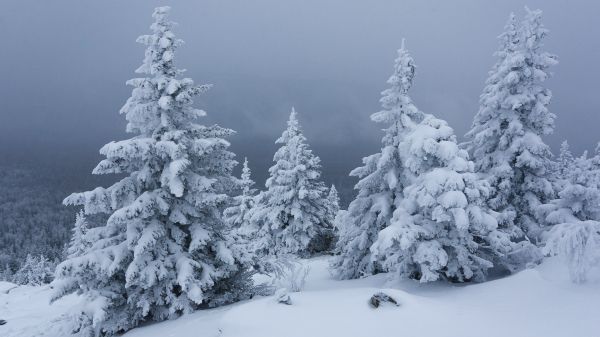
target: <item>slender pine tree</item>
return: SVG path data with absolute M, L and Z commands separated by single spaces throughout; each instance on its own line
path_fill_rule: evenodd
M 416 67 L 412 58 L 405 47 L 403 41 L 394 65 L 393 73 L 387 81 L 390 87 L 382 92 L 381 103 L 383 110 L 370 116 L 374 122 L 386 125 L 385 133 L 382 139 L 382 147 L 379 153 L 363 158 L 363 166 L 352 171 L 350 175 L 360 179 L 355 188 L 358 192 L 357 196 L 350 204 L 347 211 L 340 214 L 338 221 L 339 233 L 336 249 L 337 255 L 333 260 L 331 266 L 335 275 L 343 279 L 355 278 L 383 271 L 382 267 L 375 264 L 371 256 L 370 247 L 376 239 L 379 231 L 389 226 L 393 215 L 403 197 L 403 190 L 410 178 L 406 176 L 399 150 L 400 145 L 405 141 L 406 134 L 412 130 L 422 119 L 424 115 L 413 103 L 408 93 L 412 85 Z
M 331 231 L 332 225 L 327 217 L 328 207 L 326 196 L 326 188 L 320 179 L 321 173 L 320 159 L 312 153 L 302 132 L 298 121 L 296 112 L 293 108 L 288 121 L 288 126 L 276 143 L 282 145 L 275 154 L 273 159 L 275 163 L 269 170 L 270 176 L 266 182 L 266 190 L 257 197 L 257 203 L 252 212 L 252 221 L 256 223 L 259 229 L 259 238 L 255 243 L 256 250 L 262 254 L 275 255 L 295 254 L 305 256 L 325 250 L 331 238 Z

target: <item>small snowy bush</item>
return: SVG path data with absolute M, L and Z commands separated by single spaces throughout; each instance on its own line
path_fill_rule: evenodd
M 301 263 L 296 261 L 282 260 L 277 265 L 276 271 L 272 275 L 273 278 L 271 283 L 273 290 L 286 289 L 290 292 L 299 292 L 303 290 L 306 282 L 306 279 L 310 271 L 310 267 Z
M 549 232 L 544 249 L 544 252 L 549 255 L 557 255 L 565 261 L 568 267 L 571 280 L 576 283 L 582 283 L 587 280 L 591 271 L 600 267 L 600 222 L 589 220 L 587 221 L 580 221 L 555 225 Z

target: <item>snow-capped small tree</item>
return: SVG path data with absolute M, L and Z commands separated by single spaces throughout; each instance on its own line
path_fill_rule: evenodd
M 416 67 L 412 58 L 402 42 L 402 46 L 398 51 L 398 56 L 395 61 L 393 73 L 387 81 L 390 87 L 382 92 L 381 103 L 383 110 L 371 115 L 371 120 L 385 125 L 381 151 L 363 159 L 363 166 L 353 170 L 350 175 L 360 179 L 355 188 L 359 193 L 349 206 L 347 212 L 341 212 L 336 221 L 339 232 L 339 236 L 336 246 L 337 256 L 332 260 L 331 267 L 336 276 L 343 279 L 355 278 L 383 271 L 381 267 L 372 262 L 370 247 L 376 239 L 379 231 L 389 226 L 394 212 L 403 197 L 403 190 L 409 179 L 405 174 L 399 147 L 405 140 L 406 135 L 422 120 L 424 114 L 413 104 L 408 92 L 412 85 Z
M 273 159 L 275 163 L 269 170 L 270 176 L 266 182 L 266 190 L 257 196 L 256 204 L 252 212 L 252 220 L 259 228 L 258 238 L 255 242 L 254 247 L 259 254 L 278 255 L 293 254 L 305 256 L 327 249 L 331 236 L 332 225 L 327 217 L 328 207 L 326 196 L 326 188 L 320 178 L 320 158 L 312 153 L 302 132 L 298 121 L 296 112 L 293 108 L 288 121 L 288 126 L 276 143 L 282 145 L 275 154 Z
M 256 264 L 256 256 L 253 251 L 254 241 L 258 229 L 251 220 L 251 211 L 255 203 L 256 189 L 252 188 L 255 184 L 251 177 L 251 171 L 249 167 L 247 158 L 245 158 L 243 165 L 239 184 L 241 190 L 239 195 L 233 198 L 233 205 L 224 210 L 224 215 L 229 231 L 228 238 L 232 247 L 237 247 L 233 251 L 239 254 L 238 258 L 248 264 Z
M 568 158 L 565 162 L 558 160 L 564 170 L 557 198 L 543 208 L 548 223 L 553 225 L 545 236 L 544 252 L 549 255 L 557 255 L 564 260 L 568 267 L 572 281 L 576 283 L 585 282 L 592 269 L 600 269 L 600 168 L 596 164 L 600 159 L 599 154 L 589 160 L 585 155 L 574 159 L 563 145 L 561 149 L 561 158 Z
M 240 179 L 241 194 L 240 194 L 234 198 L 234 204 L 226 209 L 224 213 L 227 223 L 233 228 L 241 227 L 248 220 L 247 216 L 249 211 L 253 206 L 254 202 L 254 196 L 257 192 L 253 187 L 255 183 L 251 178 L 251 171 L 248 165 L 247 157 L 245 158 Z
M 544 248 L 545 253 L 549 255 L 557 255 L 564 260 L 568 267 L 571 280 L 575 283 L 582 283 L 586 281 L 593 270 L 600 270 L 600 222 L 591 220 L 584 221 L 574 220 L 576 221 L 560 223 L 551 228 L 547 236 Z
M 513 245 L 508 235 L 497 230 L 497 224 L 493 212 L 489 211 L 485 202 L 489 192 L 489 185 L 474 172 L 474 165 L 468 158 L 467 151 L 459 149 L 453 130 L 443 121 L 428 114 L 424 120 L 407 135 L 405 141 L 398 146 L 405 166 L 415 178 L 404 190 L 404 196 L 394 214 L 389 226 L 381 230 L 376 241 L 371 248 L 373 258 L 378 261 L 385 270 L 394 271 L 400 278 L 413 278 L 423 282 L 434 281 L 442 278 L 460 282 L 484 280 L 487 270 L 492 267 L 494 262 L 512 251 Z
M 24 262 L 20 266 L 14 274 L 12 281 L 17 284 L 24 285 L 30 284 L 30 280 L 33 279 L 34 270 L 36 269 L 38 264 L 38 260 L 34 255 L 28 254 Z
M 340 199 L 337 190 L 333 184 L 332 184 L 329 190 L 328 197 L 327 195 L 328 209 L 328 214 L 327 216 L 329 220 L 329 223 L 333 223 L 337 215 L 340 210 L 340 204 L 339 206 Z
M 85 253 L 91 244 L 86 237 L 88 227 L 83 209 L 79 212 L 76 216 L 76 220 L 72 232 L 72 236 L 67 249 L 67 258 L 71 258 L 79 256 Z
M 568 142 L 566 140 L 561 143 L 559 156 L 558 159 L 558 167 L 557 174 L 561 177 L 565 177 L 571 173 L 571 169 L 575 159 L 574 158 L 570 150 Z
M 21 266 L 15 273 L 13 278 L 13 282 L 22 285 L 32 285 L 37 286 L 49 283 L 53 280 L 53 272 L 55 265 L 43 255 L 35 256 L 28 254 L 25 260 Z
M 221 214 L 230 201 L 229 194 L 237 188 L 237 180 L 230 174 L 235 165 L 234 154 L 228 151 L 229 143 L 224 139 L 234 131 L 216 126 L 203 126 L 196 121 L 206 113 L 193 107 L 193 97 L 209 89 L 209 85 L 196 86 L 190 78 L 180 78 L 182 71 L 174 66 L 174 52 L 183 42 L 172 33 L 173 23 L 168 20 L 169 7 L 158 7 L 153 14 L 155 21 L 151 26 L 152 34 L 139 37 L 137 41 L 147 46 L 143 63 L 136 72 L 145 76 L 127 81 L 133 88 L 132 94 L 121 110 L 128 122 L 127 131 L 136 135 L 130 139 L 108 143 L 100 151 L 105 157 L 94 170 L 95 174 L 123 174 L 125 178 L 107 188 L 99 187 L 91 191 L 73 194 L 64 200 L 66 205 L 82 205 L 86 214 L 103 214 L 109 217 L 104 226 L 91 228 L 86 235 L 92 245 L 83 255 L 68 259 L 58 266 L 54 300 L 74 291 L 82 294 L 85 300 L 75 321 L 74 332 L 84 336 L 112 335 L 129 329 L 144 321 L 173 318 L 201 307 L 220 305 L 246 296 L 248 282 L 244 278 L 244 266 L 235 259 L 226 242 L 227 227 Z
M 549 147 L 543 141 L 541 137 L 553 132 L 555 115 L 547 110 L 552 93 L 542 85 L 550 75 L 548 68 L 557 63 L 556 57 L 542 50 L 542 42 L 547 33 L 541 22 L 542 13 L 538 10 L 534 11 L 527 10 L 527 15 L 521 23 L 516 22 L 514 15 L 510 17 L 504 33 L 500 36 L 501 48 L 497 53 L 498 61 L 491 72 L 480 100 L 480 108 L 474 120 L 472 128 L 466 135 L 468 139 L 467 148 L 475 162 L 476 170 L 486 176 L 492 188 L 492 194 L 488 201 L 489 206 L 500 214 L 498 218 L 501 230 L 510 234 L 513 238 L 537 240 L 541 231 L 540 224 L 543 220 L 536 217 L 536 209 L 553 198 L 553 188 L 547 177 L 551 154 Z

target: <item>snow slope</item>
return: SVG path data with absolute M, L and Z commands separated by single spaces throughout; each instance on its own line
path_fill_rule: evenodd
M 394 336 L 479 337 L 546 337 L 561 336 L 596 337 L 600 335 L 597 324 L 600 313 L 600 284 L 572 285 L 566 278 L 568 274 L 552 259 L 538 268 L 527 270 L 506 278 L 470 286 L 455 286 L 439 283 L 421 285 L 410 281 L 395 283 L 387 282 L 385 275 L 350 281 L 336 281 L 331 279 L 327 271 L 327 261 L 324 257 L 305 261 L 311 267 L 305 290 L 291 294 L 293 304 L 289 306 L 276 303 L 272 297 L 259 298 L 216 309 L 198 312 L 172 321 L 147 325 L 128 332 L 124 337 L 195 337 L 199 336 L 220 337 L 290 337 L 299 336 L 323 337 L 342 336 L 347 337 Z M 6 319 L 9 323 L 0 327 L 0 337 L 64 336 L 60 331 L 60 318 L 76 298 L 72 296 L 48 306 L 49 291 L 48 287 L 19 287 L 6 294 L 1 290 L 13 287 L 5 283 L 0 285 L 0 319 Z M 382 290 L 400 301 L 400 307 L 385 306 L 373 310 L 367 303 L 371 294 Z

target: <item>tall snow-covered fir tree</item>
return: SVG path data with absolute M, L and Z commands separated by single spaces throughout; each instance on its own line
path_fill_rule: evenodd
M 336 247 L 336 254 L 331 264 L 332 270 L 337 277 L 344 279 L 356 278 L 382 271 L 382 267 L 374 264 L 371 256 L 370 247 L 376 239 L 379 231 L 389 226 L 393 215 L 403 197 L 403 190 L 409 179 L 405 174 L 399 148 L 408 133 L 420 122 L 424 115 L 413 103 L 408 92 L 412 85 L 416 67 L 412 58 L 402 42 L 402 46 L 398 51 L 398 56 L 395 61 L 393 73 L 387 81 L 390 87 L 382 92 L 381 103 L 383 110 L 371 115 L 372 121 L 385 125 L 381 152 L 363 158 L 363 166 L 353 170 L 350 175 L 360 179 L 355 188 L 358 192 L 357 196 L 350 204 L 347 211 L 342 213 L 336 221 L 339 228 L 339 236 Z
M 225 138 L 234 131 L 217 126 L 204 126 L 196 123 L 205 113 L 192 106 L 192 98 L 208 89 L 208 85 L 195 86 L 192 79 L 179 77 L 183 73 L 174 66 L 174 52 L 182 43 L 172 32 L 173 23 L 168 20 L 169 7 L 158 7 L 153 14 L 152 34 L 139 37 L 137 41 L 146 46 L 144 62 L 136 71 L 144 76 L 127 81 L 133 88 L 132 94 L 121 110 L 128 122 L 127 131 L 136 135 L 128 140 L 107 143 L 100 151 L 105 157 L 94 170 L 94 174 L 121 174 L 127 176 L 108 188 L 99 187 L 91 191 L 73 194 L 64 200 L 66 205 L 82 205 L 86 214 L 105 214 L 109 216 L 104 226 L 92 228 L 88 233 L 92 245 L 84 255 L 68 259 L 57 267 L 58 279 L 55 283 L 55 299 L 73 292 L 81 293 L 85 299 L 72 331 L 83 336 L 113 335 L 149 320 L 161 321 L 206 306 L 212 306 L 235 300 L 245 295 L 242 266 L 226 244 L 225 229 L 222 213 L 238 181 L 230 174 L 236 163 Z
M 261 254 L 276 255 L 296 254 L 302 256 L 307 256 L 327 249 L 331 239 L 332 225 L 327 217 L 328 207 L 326 196 L 326 187 L 320 179 L 321 173 L 320 158 L 313 154 L 301 130 L 296 111 L 293 108 L 288 121 L 288 126 L 276 143 L 281 145 L 274 155 L 274 164 L 269 170 L 270 176 L 266 182 L 266 189 L 257 196 L 256 206 L 252 210 L 252 220 L 259 228 L 258 237 L 254 244 L 255 250 Z
M 518 24 L 512 14 L 504 32 L 500 37 L 501 47 L 497 53 L 498 61 L 491 72 L 480 100 L 480 108 L 474 119 L 472 129 L 465 135 L 468 139 L 467 147 L 475 163 L 475 170 L 485 175 L 492 188 L 492 194 L 488 201 L 489 206 L 499 214 L 498 219 L 501 230 L 509 234 L 516 240 L 537 240 L 541 232 L 540 224 L 544 220 L 536 217 L 536 209 L 553 198 L 553 189 L 548 177 L 549 160 L 552 154 L 541 137 L 553 132 L 555 115 L 548 111 L 551 93 L 543 84 L 550 75 L 548 69 L 557 63 L 556 57 L 542 50 L 542 43 L 547 33 L 541 22 L 542 14 L 539 10 L 533 11 L 527 10 L 526 18 Z
M 453 131 L 445 122 L 427 114 L 423 121 L 410 132 L 399 146 L 400 155 L 405 167 L 414 178 L 405 187 L 403 196 L 394 212 L 390 225 L 380 231 L 377 239 L 370 249 L 374 258 L 385 270 L 394 272 L 401 278 L 413 278 L 423 282 L 434 281 L 441 278 L 459 282 L 484 280 L 488 269 L 494 266 L 494 261 L 503 259 L 514 247 L 508 235 L 497 230 L 497 222 L 493 213 L 486 207 L 486 198 L 489 192 L 489 185 L 474 172 L 474 164 L 469 160 L 467 152 L 459 148 Z

